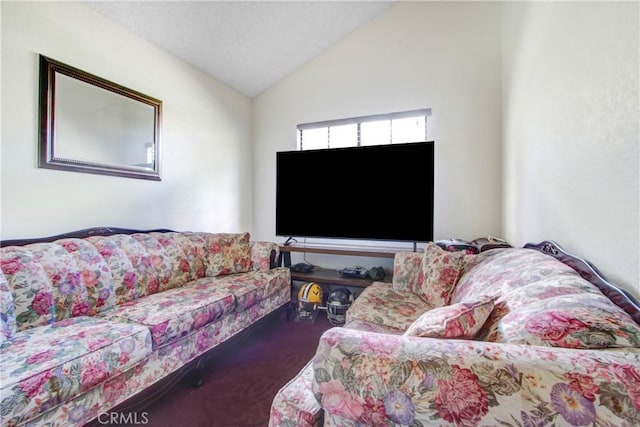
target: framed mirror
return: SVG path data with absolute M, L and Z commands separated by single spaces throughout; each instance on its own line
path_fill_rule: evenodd
M 162 105 L 161 101 L 44 56 L 40 54 L 40 118 L 39 167 L 44 168 L 155 180 L 160 180 L 160 129 Z

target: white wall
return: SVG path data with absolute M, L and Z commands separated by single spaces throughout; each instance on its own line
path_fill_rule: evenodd
M 515 244 L 546 239 L 556 240 L 567 250 L 591 261 L 609 278 L 640 296 L 640 250 L 639 65 L 640 61 L 639 2 L 514 2 L 505 5 L 504 14 L 504 171 L 504 235 Z
M 94 226 L 112 226 L 138 228 L 166 227 L 178 230 L 233 231 L 252 230 L 251 100 L 120 27 L 78 2 L 4 2 L 0 4 L 2 24 L 1 164 L 0 233 L 3 239 L 43 236 Z M 161 167 L 161 182 L 42 169 L 37 168 L 38 119 L 38 54 L 42 54 L 162 100 L 165 104 L 162 126 Z
M 296 149 L 295 126 L 300 123 L 431 107 L 429 138 L 436 142 L 435 203 L 435 239 L 455 237 L 470 239 L 487 235 L 499 235 L 501 231 L 501 107 L 500 3 L 424 2 L 402 2 L 340 42 L 254 99 L 254 219 L 255 235 L 263 239 L 281 241 L 275 234 L 275 152 Z M 314 254 L 306 260 L 329 267 L 362 264 L 367 266 L 384 264 L 383 260 L 322 259 Z M 373 195 L 379 192 L 389 197 L 394 184 L 390 181 L 391 189 L 364 188 L 360 190 Z M 330 171 L 307 171 L 307 173 L 325 173 Z

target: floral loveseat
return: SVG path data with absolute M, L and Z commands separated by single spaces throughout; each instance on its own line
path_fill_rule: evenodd
M 270 426 L 422 426 L 433 425 L 538 427 L 543 426 L 640 426 L 640 308 L 639 304 L 627 293 L 612 286 L 588 263 L 565 253 L 551 241 L 525 248 L 495 249 L 475 255 L 467 255 L 463 252 L 446 252 L 433 244 L 427 245 L 424 254 L 406 252 L 395 255 L 393 284 L 374 283 L 362 293 L 348 311 L 346 327 L 330 329 L 322 335 L 315 357 L 301 372 L 278 392 L 272 404 Z
M 42 425 L 65 426 L 82 425 L 103 415 L 112 408 L 166 377 L 280 307 L 285 306 L 290 299 L 290 274 L 288 269 L 274 267 L 278 249 L 275 243 L 250 241 L 249 233 L 225 234 L 167 232 L 135 232 L 131 234 L 95 235 L 84 238 L 63 238 L 48 242 L 0 248 L 0 413 L 3 426 L 24 425 Z

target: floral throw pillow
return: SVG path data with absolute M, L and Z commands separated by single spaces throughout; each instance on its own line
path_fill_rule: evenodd
M 459 303 L 447 306 L 436 308 L 426 312 L 415 321 L 407 330 L 404 334 L 406 336 L 417 336 L 424 337 L 447 338 L 472 339 L 480 330 L 492 311 L 494 306 L 495 297 L 486 297 L 476 302 L 470 303 Z
M 473 257 L 473 255 L 467 255 L 465 251 L 450 252 L 441 248 L 433 242 L 429 242 L 425 248 L 422 265 L 422 280 L 418 279 L 420 284 L 417 289 L 417 294 L 434 308 L 445 306 L 449 304 L 451 300 L 451 294 L 464 268 L 466 257 Z
M 206 258 L 206 276 L 212 277 L 237 273 L 241 273 L 249 271 L 251 264 L 250 233 L 219 233 L 207 235 L 208 254 Z

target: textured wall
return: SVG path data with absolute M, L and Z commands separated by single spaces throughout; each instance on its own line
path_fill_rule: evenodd
M 501 233 L 501 178 L 500 15 L 499 3 L 418 2 L 400 2 L 366 26 L 362 27 L 268 90 L 254 100 L 254 225 L 257 236 L 267 239 L 275 239 L 275 152 L 296 149 L 295 125 L 299 123 L 431 107 L 429 138 L 436 142 L 435 201 L 435 239 L 454 237 L 468 238 Z M 375 200 L 392 198 L 394 178 L 389 176 L 390 188 L 349 188 L 344 190 L 359 192 Z M 381 260 L 324 259 L 314 256 L 308 259 L 326 265 L 381 264 Z M 340 189 L 336 189 L 336 209 L 340 208 Z M 399 209 L 411 209 L 411 200 L 407 200 Z M 371 165 L 384 174 L 385 165 Z M 316 170 L 303 173 L 330 173 L 330 170 Z
M 553 238 L 566 249 L 593 262 L 606 276 L 640 296 L 640 250 L 639 65 L 640 61 L 639 2 L 517 2 L 504 5 L 504 54 L 504 202 L 505 236 L 515 244 Z
M 166 227 L 181 230 L 224 231 L 250 230 L 252 220 L 251 177 L 251 100 L 214 80 L 120 27 L 78 2 L 2 2 L 2 130 L 2 141 L 0 233 L 3 239 L 48 235 L 98 225 L 138 228 Z M 161 182 L 41 169 L 37 168 L 38 115 L 38 57 L 40 53 L 162 100 L 164 107 L 161 153 Z

